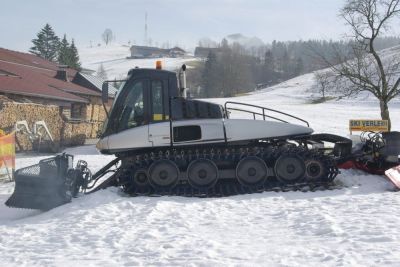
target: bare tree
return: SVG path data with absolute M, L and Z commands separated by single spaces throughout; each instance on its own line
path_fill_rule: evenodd
M 340 15 L 351 29 L 352 35 L 350 36 L 353 42 L 351 57 L 340 55 L 339 62 L 344 62 L 337 65 L 330 64 L 333 70 L 342 78 L 347 81 L 346 91 L 346 95 L 355 95 L 363 91 L 367 91 L 374 95 L 380 102 L 381 118 L 389 121 L 389 130 L 391 125 L 388 103 L 395 97 L 400 94 L 400 67 L 400 59 L 397 55 L 389 58 L 384 58 L 384 54 L 376 52 L 376 39 L 390 31 L 390 23 L 396 16 L 400 14 L 400 0 L 347 0 L 344 6 L 341 10 Z
M 107 30 L 106 28 L 102 35 L 102 39 L 105 43 L 106 45 L 110 44 L 113 39 L 113 33 L 111 29 L 107 28 Z
M 335 78 L 335 74 L 329 71 L 318 71 L 314 73 L 314 86 L 317 90 L 317 91 L 321 93 L 322 97 L 322 100 L 325 100 L 326 94 L 328 91 L 334 89 L 333 85 Z

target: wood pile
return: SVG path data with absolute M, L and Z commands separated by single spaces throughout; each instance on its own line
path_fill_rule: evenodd
M 33 126 L 36 121 L 44 120 L 46 123 L 54 139 L 55 140 L 60 141 L 60 129 L 64 123 L 59 114 L 59 107 L 50 105 L 48 106 L 33 104 L 10 102 L 3 102 L 1 106 L 3 107 L 0 111 L 0 119 L 1 123 L 0 128 L 8 130 L 6 131 L 11 131 L 15 129 L 15 124 L 17 121 L 26 120 L 31 131 L 33 130 Z M 16 137 L 17 137 L 17 151 L 26 150 L 32 150 L 32 145 L 27 134 L 18 133 Z
M 106 114 L 102 105 L 94 105 L 91 104 L 87 105 L 86 119 L 87 121 L 96 122 L 104 122 L 106 118 Z
M 86 138 L 97 138 L 97 134 L 101 130 L 103 122 L 99 119 L 105 119 L 105 113 L 101 106 L 98 105 L 88 105 L 87 110 L 87 114 L 93 114 L 93 119 L 87 120 L 91 122 L 81 122 L 77 123 L 65 121 L 60 114 L 60 110 L 59 106 L 12 102 L 7 99 L 0 99 L 0 128 L 7 130 L 7 132 L 14 130 L 16 121 L 26 120 L 31 131 L 32 131 L 34 122 L 44 120 L 57 146 L 67 146 L 80 145 L 84 144 Z M 32 144 L 27 134 L 17 133 L 17 151 L 21 151 L 32 150 Z M 93 112 L 88 108 L 91 106 Z
M 65 123 L 65 125 L 63 131 L 62 140 L 63 140 L 62 144 L 66 146 L 77 145 L 83 145 L 87 137 L 88 138 L 97 138 L 97 133 L 101 130 L 102 124 L 103 123 L 95 122 L 92 123 L 88 122 L 82 122 L 78 123 Z

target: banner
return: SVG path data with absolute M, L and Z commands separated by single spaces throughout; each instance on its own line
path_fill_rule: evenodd
M 388 130 L 388 121 L 386 120 L 350 120 L 349 123 L 349 127 L 351 135 L 353 131 L 368 132 L 370 131 L 375 132 L 387 132 Z
M 5 135 L 3 131 L 0 131 L 0 176 L 7 176 L 11 180 L 13 179 L 13 175 L 15 168 L 15 133 L 13 132 L 9 134 Z

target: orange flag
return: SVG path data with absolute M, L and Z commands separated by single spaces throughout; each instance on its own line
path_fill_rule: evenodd
M 5 169 L 8 175 L 10 174 L 10 169 L 14 170 L 15 168 L 15 133 L 13 132 L 7 135 L 1 134 L 3 133 L 1 130 L 0 135 L 0 170 Z

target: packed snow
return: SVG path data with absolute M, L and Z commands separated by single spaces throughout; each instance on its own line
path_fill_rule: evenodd
M 400 266 L 400 237 L 398 231 L 400 196 L 383 176 L 370 175 L 358 170 L 343 170 L 336 180 L 342 189 L 316 192 L 270 192 L 221 198 L 149 197 L 127 197 L 116 188 L 112 188 L 77 198 L 70 203 L 47 212 L 12 209 L 0 203 L 0 253 L 2 266 L 208 266 Z M 319 104 L 311 104 L 308 97 L 313 75 L 309 74 L 251 94 L 230 100 L 247 102 L 281 110 L 301 117 L 309 121 L 316 132 L 325 132 L 348 135 L 348 119 L 379 119 L 379 106 L 371 97 L 335 100 Z M 67 149 L 78 159 L 86 160 L 94 172 L 110 161 L 113 157 L 101 155 L 91 146 Z M 17 168 L 30 165 L 50 155 L 22 154 L 17 157 Z M 396 99 L 390 107 L 394 130 L 400 130 L 400 122 L 394 118 L 400 118 L 400 103 Z M 0 202 L 4 203 L 13 191 L 13 183 L 0 184 Z M 228 99 L 213 99 L 221 103 Z

